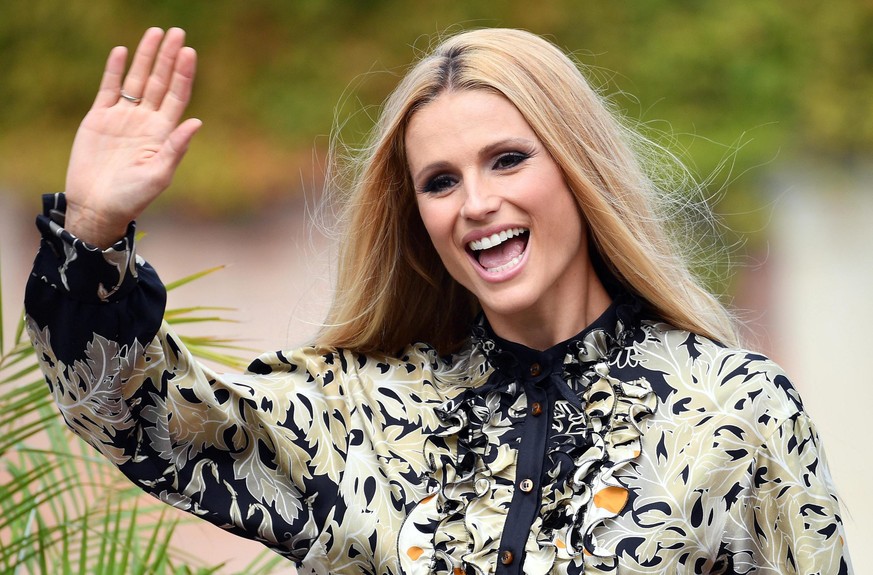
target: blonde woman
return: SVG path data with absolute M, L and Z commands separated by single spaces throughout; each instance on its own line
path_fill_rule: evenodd
M 346 195 L 336 297 L 322 333 L 312 346 L 263 354 L 241 375 L 219 375 L 197 364 L 162 320 L 166 292 L 154 271 L 134 253 L 132 222 L 169 183 L 200 122 L 182 119 L 194 76 L 196 56 L 179 29 L 146 31 L 126 74 L 124 48 L 112 50 L 98 96 L 77 133 L 64 195 L 47 196 L 38 224 L 44 239 L 27 292 L 27 325 L 51 389 L 68 423 L 146 492 L 242 536 L 256 539 L 295 562 L 301 573 L 849 573 L 837 498 L 813 427 L 786 375 L 766 357 L 739 349 L 731 317 L 696 280 L 669 239 L 657 188 L 638 164 L 633 140 L 562 52 L 536 35 L 514 30 L 475 30 L 450 37 L 414 65 L 388 100 Z

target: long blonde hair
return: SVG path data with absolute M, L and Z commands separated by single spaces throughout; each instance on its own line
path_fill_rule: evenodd
M 561 50 L 537 35 L 514 29 L 483 29 L 464 32 L 447 39 L 415 64 L 385 102 L 368 146 L 364 150 L 340 215 L 342 229 L 335 296 L 325 326 L 317 341 L 322 344 L 368 352 L 394 353 L 413 341 L 426 341 L 444 353 L 453 351 L 465 340 L 478 306 L 474 297 L 449 276 L 433 247 L 419 216 L 404 147 L 405 130 L 412 114 L 447 90 L 487 90 L 502 95 L 515 105 L 562 170 L 587 222 L 593 246 L 613 277 L 627 290 L 641 297 L 655 314 L 675 326 L 731 344 L 738 343 L 734 322 L 719 300 L 704 289 L 667 233 L 664 214 L 658 209 L 662 193 L 642 169 L 633 145 L 640 137 L 616 119 L 573 62 Z

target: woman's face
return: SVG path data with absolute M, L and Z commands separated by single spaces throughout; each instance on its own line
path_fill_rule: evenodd
M 506 338 L 530 321 L 547 322 L 560 320 L 560 314 L 584 305 L 585 283 L 591 274 L 583 219 L 561 171 L 515 106 L 502 96 L 485 90 L 447 91 L 412 115 L 404 142 L 421 218 L 441 259 L 451 275 L 476 296 L 496 332 Z

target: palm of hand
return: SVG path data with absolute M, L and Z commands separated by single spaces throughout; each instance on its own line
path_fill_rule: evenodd
M 68 209 L 66 226 L 68 230 L 87 242 L 106 247 L 122 236 L 129 222 L 137 217 L 168 185 L 194 134 L 200 126 L 199 120 L 179 121 L 189 100 L 197 57 L 193 50 L 183 47 L 185 33 L 175 28 L 165 35 L 158 29 L 150 29 L 143 37 L 124 82 L 127 93 L 143 94 L 141 102 L 135 103 L 120 97 L 126 50 L 117 47 L 110 54 L 97 99 L 78 129 L 72 150 L 66 184 Z

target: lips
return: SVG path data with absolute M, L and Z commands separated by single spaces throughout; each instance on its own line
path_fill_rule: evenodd
M 499 273 L 512 268 L 520 262 L 526 249 L 529 235 L 529 229 L 519 227 L 505 230 L 469 242 L 467 246 L 468 250 L 481 267 L 490 273 Z

